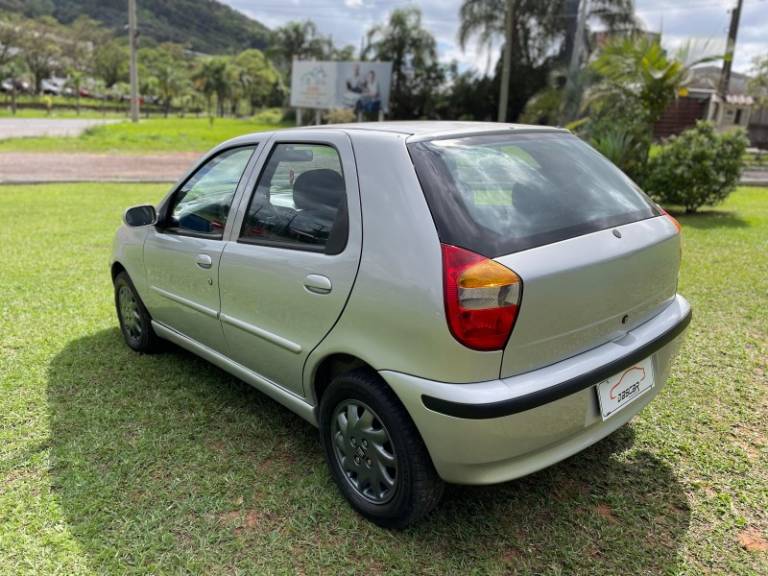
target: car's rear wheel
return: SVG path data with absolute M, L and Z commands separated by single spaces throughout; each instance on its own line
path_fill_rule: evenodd
M 123 337 L 127 345 L 136 352 L 149 353 L 159 351 L 161 342 L 152 328 L 150 316 L 134 287 L 127 273 L 123 271 L 116 275 L 114 282 L 116 309 Z
M 333 477 L 342 493 L 357 511 L 377 524 L 391 528 L 403 528 L 424 516 L 436 506 L 443 492 L 443 483 L 437 474 L 422 440 L 407 412 L 395 395 L 380 379 L 377 375 L 366 370 L 357 370 L 336 377 L 324 393 L 320 405 L 320 426 L 325 455 Z

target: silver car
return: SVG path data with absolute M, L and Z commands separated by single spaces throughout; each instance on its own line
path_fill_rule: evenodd
M 138 352 L 154 352 L 164 339 L 189 350 L 256 387 L 319 428 L 327 463 L 341 492 L 359 513 L 385 527 L 402 527 L 427 514 L 438 503 L 445 483 L 494 484 L 529 474 L 579 452 L 625 424 L 660 392 L 691 315 L 690 305 L 676 291 L 681 252 L 679 225 L 604 157 L 567 131 L 545 127 L 463 122 L 390 122 L 304 128 L 242 136 L 216 147 L 157 205 L 130 208 L 115 239 L 111 265 L 118 316 L 126 344 Z

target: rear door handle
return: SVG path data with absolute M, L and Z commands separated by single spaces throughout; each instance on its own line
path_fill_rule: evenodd
M 198 254 L 196 260 L 196 264 L 201 268 L 206 269 L 210 269 L 212 266 L 212 260 L 210 256 L 206 254 Z
M 304 286 L 309 291 L 318 294 L 327 294 L 331 292 L 332 286 L 330 279 L 324 276 L 316 274 L 310 274 L 305 277 L 304 282 Z

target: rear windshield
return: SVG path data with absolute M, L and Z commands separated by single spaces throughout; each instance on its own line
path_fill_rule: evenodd
M 659 215 L 657 210 L 640 189 L 613 164 L 575 136 L 561 132 L 540 132 L 523 134 L 495 134 L 412 143 L 408 147 L 442 242 L 459 246 L 489 257 L 495 257 Z

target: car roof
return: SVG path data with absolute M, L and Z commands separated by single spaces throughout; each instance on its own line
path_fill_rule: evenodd
M 322 131 L 329 130 L 351 132 L 358 132 L 362 131 L 382 134 L 407 136 L 407 141 L 417 141 L 448 137 L 458 137 L 486 133 L 512 131 L 551 131 L 568 132 L 564 129 L 546 126 L 491 122 L 457 121 L 386 121 L 382 122 L 366 122 L 305 126 L 283 129 L 275 132 L 282 133 L 301 130 Z M 265 133 L 261 132 L 244 135 L 236 138 L 229 142 L 243 143 L 264 137 Z

